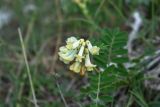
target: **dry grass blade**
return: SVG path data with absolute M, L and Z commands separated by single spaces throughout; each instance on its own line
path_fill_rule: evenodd
M 28 76 L 31 89 L 33 97 L 33 100 L 35 107 L 39 107 L 37 103 L 37 101 L 34 88 L 31 75 L 29 65 L 27 59 L 26 51 L 25 48 L 23 40 L 22 35 L 20 28 L 18 28 L 18 31 L 21 44 L 23 54 L 26 66 Z

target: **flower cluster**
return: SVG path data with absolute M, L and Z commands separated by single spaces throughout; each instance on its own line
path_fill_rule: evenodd
M 78 41 L 75 37 L 72 37 L 68 38 L 66 42 L 66 46 L 63 46 L 59 48 L 59 54 L 58 52 L 60 60 L 64 62 L 66 64 L 71 64 L 70 66 L 70 70 L 74 72 L 79 73 L 82 75 L 84 75 L 86 71 L 93 71 L 93 69 L 97 66 L 93 64 L 92 65 L 90 58 L 90 54 L 93 55 L 99 55 L 99 52 L 100 48 L 96 46 L 92 46 L 91 42 L 88 40 L 85 41 L 84 39 L 79 39 Z

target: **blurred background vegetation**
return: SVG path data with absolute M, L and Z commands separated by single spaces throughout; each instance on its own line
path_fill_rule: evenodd
M 75 36 L 94 39 L 100 37 L 99 29 L 108 28 L 118 28 L 123 31 L 127 32 L 128 35 L 132 29 L 128 23 L 134 21 L 132 18 L 132 14 L 136 11 L 138 11 L 142 17 L 143 23 L 138 33 L 138 41 L 137 45 L 143 46 L 144 54 L 152 53 L 158 49 L 160 41 L 159 37 L 160 31 L 160 2 L 159 0 L 0 0 L 0 107 L 33 107 L 32 92 L 31 92 L 25 64 L 19 37 L 17 29 L 20 28 L 22 32 L 28 60 L 30 68 L 36 96 L 40 107 L 64 107 L 66 102 L 69 107 L 78 107 L 85 106 L 88 100 L 87 99 L 80 99 L 80 88 L 87 84 L 87 78 L 75 74 L 69 71 L 65 65 L 58 60 L 58 54 L 57 54 L 59 46 L 63 45 L 66 39 L 71 36 Z M 78 4 L 80 1 L 85 2 L 85 6 Z

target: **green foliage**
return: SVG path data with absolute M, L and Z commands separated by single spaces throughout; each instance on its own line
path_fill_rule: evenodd
M 99 56 L 94 57 L 94 60 L 99 67 L 102 67 L 98 70 L 103 69 L 105 70 L 103 71 L 98 71 L 98 73 L 91 75 L 93 74 L 89 74 L 89 84 L 86 88 L 82 89 L 82 93 L 83 91 L 84 95 L 88 95 L 91 99 L 93 101 L 97 104 L 95 105 L 101 105 L 105 106 L 107 104 L 111 104 L 113 103 L 114 95 L 113 95 L 117 90 L 119 88 L 123 86 L 127 86 L 128 82 L 128 78 L 129 74 L 122 64 L 128 61 L 127 58 L 127 52 L 124 48 L 124 47 L 126 44 L 126 40 L 127 38 L 125 33 L 121 32 L 117 29 L 111 30 L 106 29 L 102 31 L 102 35 L 103 35 L 100 39 L 97 44 L 99 44 L 99 45 L 101 49 L 100 53 L 101 52 Z M 111 63 L 115 63 L 115 65 L 111 65 Z
M 113 94 L 118 88 L 118 87 L 123 86 L 125 86 L 127 83 L 127 78 L 126 78 L 128 74 L 123 67 L 118 68 L 114 66 L 110 66 L 105 69 L 105 71 L 97 73 L 93 75 L 90 74 L 89 77 L 89 83 L 88 87 L 84 88 L 82 91 L 84 94 L 90 96 L 91 99 L 96 103 L 101 104 L 99 105 L 104 105 L 112 102 L 114 97 Z M 98 101 L 98 102 L 95 101 L 99 100 Z
M 94 105 L 99 106 L 97 107 L 101 106 L 105 107 L 108 106 L 112 106 L 117 103 L 118 99 L 116 93 L 118 93 L 121 89 L 126 90 L 125 95 L 128 99 L 126 104 L 122 105 L 128 107 L 129 105 L 133 105 L 133 101 L 136 105 L 140 105 L 142 107 L 149 107 L 144 97 L 142 89 L 143 89 L 143 79 L 144 81 L 143 73 L 139 72 L 137 67 L 131 68 L 132 69 L 127 69 L 124 67 L 124 63 L 128 62 L 127 53 L 126 49 L 124 49 L 126 42 L 127 36 L 126 38 L 126 33 L 122 32 L 117 29 L 111 30 L 106 29 L 102 31 L 102 36 L 97 43 L 101 48 L 101 52 L 99 56 L 94 57 L 94 60 L 98 67 L 97 73 L 93 74 L 90 73 L 88 79 L 89 77 L 89 82 L 87 86 L 80 91 L 83 93 L 83 96 L 88 96 L 93 104 L 94 101 Z
M 99 52 L 101 52 L 99 56 L 95 57 L 95 60 L 99 66 L 106 67 L 106 64 L 108 64 L 112 62 L 114 63 L 121 64 L 128 61 L 127 56 L 127 50 L 123 48 L 126 44 L 127 38 L 126 33 L 122 32 L 121 32 L 117 29 L 112 30 L 108 29 L 106 29 L 102 31 L 102 36 L 99 41 L 100 44 L 101 42 L 100 48 L 101 46 L 101 51 Z

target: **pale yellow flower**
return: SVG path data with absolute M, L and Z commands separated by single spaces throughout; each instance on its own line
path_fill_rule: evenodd
M 77 50 L 69 50 L 65 53 L 60 52 L 58 53 L 60 57 L 60 60 L 66 63 L 70 63 L 69 62 L 73 61 L 76 56 Z
M 76 61 L 82 62 L 82 58 L 84 58 L 83 53 L 84 55 L 85 43 L 86 42 L 83 42 L 79 52 L 77 56 L 76 57 Z
M 93 71 L 96 66 L 97 65 L 92 64 L 90 60 L 88 49 L 86 49 L 87 54 L 85 58 L 85 66 L 87 69 L 87 71 Z
M 99 52 L 100 48 L 96 46 L 92 46 L 91 42 L 88 40 L 87 39 L 86 43 L 88 47 L 89 51 L 92 55 L 99 55 Z
M 90 50 L 91 54 L 94 55 L 99 55 L 99 52 L 100 48 L 96 46 L 93 46 Z

